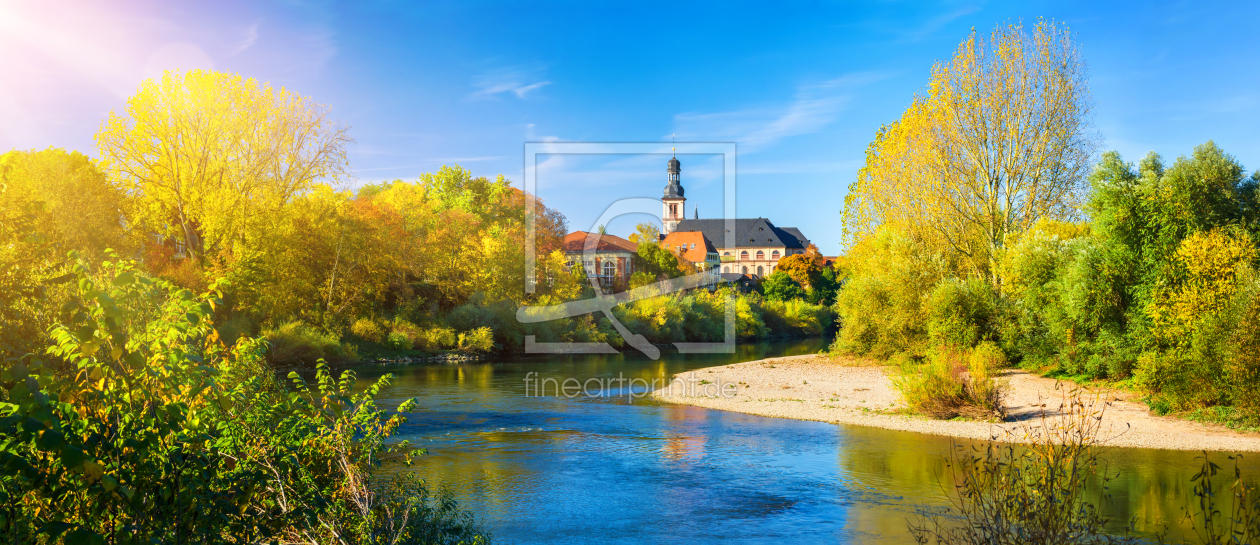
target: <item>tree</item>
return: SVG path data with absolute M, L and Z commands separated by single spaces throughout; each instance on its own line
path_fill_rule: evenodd
M 637 253 L 638 262 L 635 269 L 648 274 L 657 279 L 676 278 L 685 275 L 684 271 L 677 256 L 656 242 L 642 242 L 638 244 Z
M 123 251 L 133 247 L 124 231 L 126 202 L 123 192 L 99 170 L 91 159 L 80 153 L 51 147 L 41 151 L 11 151 L 0 156 L 0 183 L 7 185 L 7 191 L 0 192 L 0 206 L 15 211 L 29 204 L 41 203 L 30 228 L 48 237 L 50 242 L 60 247 L 62 254 L 69 250 L 77 250 L 85 256 L 96 260 L 102 258 L 107 248 Z
M 783 272 L 790 276 L 796 283 L 807 288 L 811 287 L 817 284 L 822 272 L 822 270 L 817 261 L 808 254 L 793 254 L 781 258 L 776 267 L 776 272 Z
M 813 261 L 820 268 L 824 265 L 825 259 L 820 250 L 811 242 L 807 247 L 805 253 L 803 254 Z
M 777 270 L 766 278 L 762 284 L 762 289 L 766 299 L 777 301 L 785 301 L 802 298 L 807 294 L 800 284 L 795 281 L 790 275 L 781 270 Z
M 631 234 L 628 240 L 640 244 L 647 242 L 658 242 L 660 239 L 660 233 L 658 228 L 652 223 L 641 223 L 636 226 L 636 232 Z
M 314 103 L 308 98 L 233 74 L 200 70 L 187 72 L 167 71 L 159 81 L 145 80 L 138 93 L 127 101 L 126 115 L 110 114 L 95 137 L 104 171 L 119 182 L 136 202 L 135 223 L 140 229 L 179 241 L 193 258 L 204 265 L 208 254 L 219 251 L 246 237 L 253 222 L 277 212 L 295 196 L 310 189 L 317 180 L 338 180 L 347 165 L 345 147 L 350 140 L 346 128 L 333 121 L 326 107 Z
M 917 97 L 899 120 L 880 129 L 867 151 L 866 163 L 845 199 L 844 226 L 849 241 L 873 234 L 881 225 L 898 224 L 914 237 L 958 256 L 967 272 L 995 279 L 993 264 L 1008 235 L 1020 233 L 1042 217 L 1063 218 L 1075 216 L 1095 145 L 1090 123 L 1091 105 L 1083 60 L 1066 27 L 1040 20 L 1029 35 L 1020 23 L 996 27 L 987 43 L 974 32 L 960 45 L 950 63 L 935 65 L 926 93 Z

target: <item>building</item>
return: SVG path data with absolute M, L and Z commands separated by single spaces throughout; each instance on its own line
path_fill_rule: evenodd
M 570 267 L 582 261 L 588 276 L 597 278 L 601 286 L 610 288 L 619 284 L 627 284 L 634 271 L 633 257 L 637 254 L 637 244 L 623 238 L 612 235 L 575 231 L 565 236 L 562 246 Z M 586 249 L 592 250 L 589 256 Z
M 805 253 L 810 243 L 797 228 L 778 228 L 769 219 L 763 218 L 736 219 L 732 222 L 734 229 L 729 231 L 726 219 L 681 220 L 677 225 L 675 233 L 684 232 L 699 232 L 711 244 L 718 249 L 721 273 L 735 273 L 763 277 L 773 273 L 780 259 L 789 255 Z M 734 239 L 730 241 L 733 248 L 721 247 L 729 234 Z
M 676 247 L 681 244 L 687 244 L 685 257 L 699 268 L 701 263 L 710 263 L 710 247 L 718 255 L 718 273 L 748 275 L 760 278 L 772 273 L 783 256 L 805 253 L 811 242 L 795 227 L 778 227 L 767 218 L 737 219 L 729 222 L 725 219 L 697 219 L 685 219 L 685 195 L 680 181 L 681 163 L 672 156 L 667 165 L 668 183 L 662 198 L 663 211 L 662 218 L 663 243 Z M 706 253 L 691 252 L 692 243 L 699 248 L 702 240 Z
M 678 256 L 679 260 L 685 260 L 693 265 L 698 272 L 707 272 L 715 276 L 714 280 L 717 280 L 716 276 L 720 275 L 720 262 L 719 253 L 705 237 L 703 233 L 695 231 L 675 231 L 663 237 L 661 243 L 664 248 Z

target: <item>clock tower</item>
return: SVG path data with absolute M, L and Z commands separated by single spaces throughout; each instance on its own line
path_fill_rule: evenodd
M 666 235 L 674 231 L 679 222 L 685 218 L 685 202 L 684 191 L 680 183 L 680 163 L 675 156 L 670 159 L 667 166 L 668 178 L 668 184 L 664 191 L 664 195 L 662 199 L 663 206 L 662 223 L 662 234 Z

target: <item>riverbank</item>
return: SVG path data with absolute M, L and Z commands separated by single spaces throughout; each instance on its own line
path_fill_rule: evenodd
M 1025 425 L 1035 425 L 1042 409 L 1053 411 L 1074 384 L 1048 379 L 1017 370 L 1007 371 L 1001 377 L 1009 382 L 1007 423 L 995 423 L 959 420 L 941 421 L 915 415 L 900 414 L 905 408 L 891 382 L 887 367 L 850 365 L 847 361 L 816 355 L 773 358 L 701 369 L 674 375 L 683 381 L 677 388 L 654 391 L 652 396 L 661 401 L 763 416 L 848 424 L 973 439 L 1001 438 Z M 1093 389 L 1110 403 L 1104 414 L 1100 436 L 1105 446 L 1176 450 L 1248 451 L 1260 453 L 1260 434 L 1237 432 L 1221 426 L 1152 415 L 1144 404 L 1130 400 L 1130 393 Z

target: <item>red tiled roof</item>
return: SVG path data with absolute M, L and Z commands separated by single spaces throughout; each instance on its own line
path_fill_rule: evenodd
M 608 234 L 602 235 L 581 231 L 575 231 L 565 236 L 562 247 L 566 253 L 572 253 L 581 252 L 588 248 L 598 252 L 626 252 L 633 253 L 637 252 L 637 244 L 617 236 Z
M 705 236 L 703 232 L 695 231 L 680 232 L 676 231 L 666 235 L 662 243 L 665 248 L 677 254 L 681 254 L 683 258 L 692 263 L 703 263 L 707 258 L 707 254 L 716 251 Z

